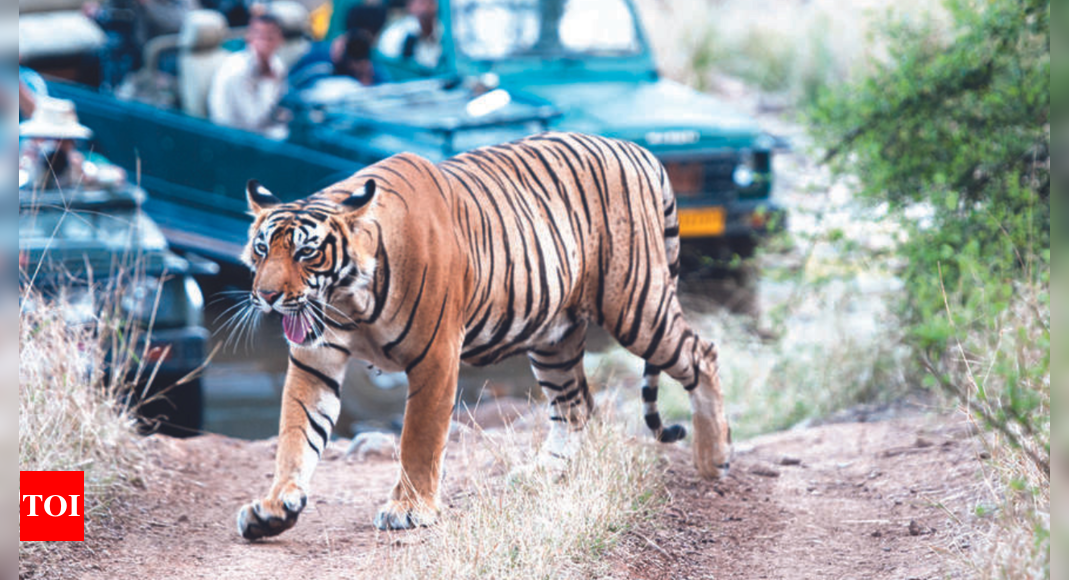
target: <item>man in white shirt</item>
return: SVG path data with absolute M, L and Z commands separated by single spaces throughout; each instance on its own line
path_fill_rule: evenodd
M 246 49 L 227 58 L 215 74 L 209 94 L 208 105 L 210 119 L 217 124 L 258 132 L 273 138 L 284 138 L 286 134 L 286 125 L 275 118 L 275 110 L 283 94 L 286 80 L 286 71 L 283 63 L 276 53 L 284 40 L 282 29 L 278 20 L 269 15 L 257 15 L 251 19 L 246 36 Z
M 383 32 L 379 40 L 378 49 L 383 56 L 396 59 L 411 61 L 426 69 L 434 69 L 438 65 L 442 50 L 437 15 L 437 0 L 408 0 L 407 5 L 408 16 L 394 22 Z

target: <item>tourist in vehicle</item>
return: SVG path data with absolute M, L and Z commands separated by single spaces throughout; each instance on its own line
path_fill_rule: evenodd
M 257 132 L 273 138 L 284 139 L 287 131 L 285 122 L 279 118 L 278 105 L 285 88 L 285 68 L 277 52 L 284 40 L 282 28 L 278 20 L 269 14 L 259 14 L 252 17 L 246 35 L 246 49 L 227 58 L 215 74 L 209 94 L 208 107 L 210 120 L 218 124 Z
M 412 62 L 426 69 L 433 69 L 437 67 L 441 56 L 441 33 L 437 17 L 438 8 L 437 0 L 408 0 L 407 5 L 408 16 L 396 21 L 388 26 L 382 34 L 378 46 L 379 51 L 384 57 Z
M 19 130 L 20 144 L 20 172 L 25 171 L 29 182 L 41 189 L 51 189 L 68 187 L 82 182 L 84 157 L 77 149 L 77 142 L 92 138 L 92 131 L 79 123 L 73 102 L 43 96 L 37 103 L 36 112 L 30 120 L 20 123 Z
M 364 86 L 370 86 L 386 82 L 382 75 L 377 71 L 370 59 L 372 39 L 366 30 L 354 29 L 330 42 L 321 42 L 313 45 L 307 54 L 295 64 L 289 75 L 290 91 L 299 91 L 310 87 L 324 78 L 337 77 L 348 77 L 354 79 Z

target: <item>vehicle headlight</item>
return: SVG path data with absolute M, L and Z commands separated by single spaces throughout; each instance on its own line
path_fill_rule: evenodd
M 735 168 L 732 174 L 732 178 L 735 184 L 742 188 L 750 187 L 755 182 L 755 166 L 754 155 L 750 152 L 744 152 L 740 157 L 740 162 Z

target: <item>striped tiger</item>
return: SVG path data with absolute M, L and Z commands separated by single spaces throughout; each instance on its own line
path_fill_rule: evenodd
M 704 340 L 686 323 L 678 300 L 679 230 L 675 198 L 665 170 L 651 153 L 632 143 L 579 134 L 546 133 L 512 143 L 473 150 L 436 165 L 412 153 L 393 156 L 305 199 L 286 204 L 253 180 L 246 193 L 254 221 L 243 259 L 255 273 L 249 309 L 279 313 L 291 353 L 284 387 L 274 482 L 265 498 L 241 507 L 236 523 L 247 540 L 276 535 L 293 526 L 306 503 L 312 472 L 327 445 L 340 411 L 339 391 L 348 362 L 354 357 L 385 371 L 407 373 L 409 388 L 400 443 L 401 477 L 373 521 L 378 529 L 401 529 L 433 524 L 439 512 L 439 484 L 461 362 L 483 366 L 517 354 L 526 354 L 538 384 L 549 397 L 551 423 L 542 456 L 567 458 L 592 409 L 592 395 L 582 367 L 588 323 L 601 325 L 627 349 L 646 360 L 642 390 L 648 426 L 659 441 L 672 442 L 684 436 L 683 426 L 663 427 L 657 408 L 658 379 L 662 371 L 683 384 L 693 405 L 693 456 L 700 475 L 717 478 L 727 471 L 731 441 L 718 378 L 716 346 Z

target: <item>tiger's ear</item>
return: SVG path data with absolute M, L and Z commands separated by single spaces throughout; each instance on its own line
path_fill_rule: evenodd
M 249 180 L 247 184 L 247 198 L 250 211 L 253 215 L 257 215 L 270 208 L 281 204 L 282 202 L 256 180 Z
M 353 193 L 340 204 L 349 212 L 355 211 L 363 207 L 372 200 L 376 192 L 377 186 L 374 179 L 369 179 L 364 184 L 363 188 Z

